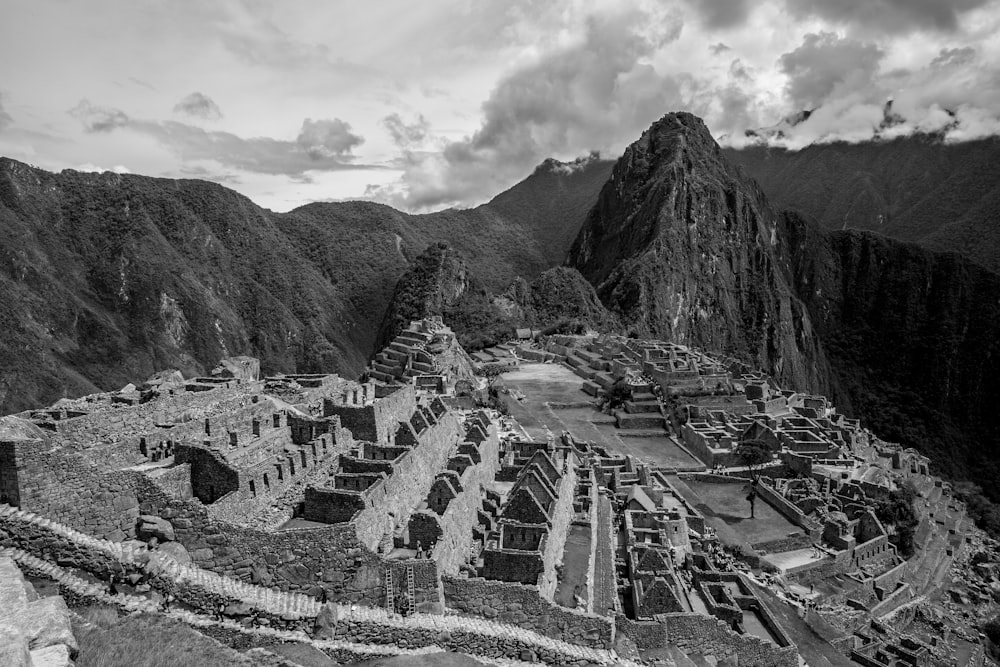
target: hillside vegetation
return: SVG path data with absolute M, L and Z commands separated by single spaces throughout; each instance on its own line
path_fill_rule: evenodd
M 264 372 L 335 370 L 349 377 L 360 372 L 373 350 L 398 278 L 425 248 L 445 239 L 461 251 L 484 285 L 499 292 L 518 275 L 530 280 L 561 261 L 580 220 L 610 164 L 595 159 L 570 167 L 546 161 L 525 181 L 476 209 L 413 216 L 370 202 L 315 203 L 281 215 L 265 210 L 229 189 L 208 182 L 67 171 L 55 174 L 0 158 L 0 321 L 6 334 L 0 342 L 0 412 L 8 413 L 51 403 L 61 397 L 114 389 L 170 366 L 189 374 L 202 373 L 224 355 L 249 354 L 260 357 Z

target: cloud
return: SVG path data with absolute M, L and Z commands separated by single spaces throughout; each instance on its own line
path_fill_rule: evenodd
M 4 95 L 0 94 L 0 131 L 2 131 L 8 126 L 13 123 L 13 119 L 11 115 L 4 110 L 3 103 L 3 96 Z
M 317 120 L 305 119 L 295 143 L 312 159 L 317 161 L 334 158 L 341 158 L 350 156 L 353 148 L 363 143 L 364 139 L 351 131 L 351 125 L 339 119 L 325 120 Z
M 959 18 L 967 12 L 991 4 L 991 0 L 784 0 L 789 13 L 799 19 L 818 18 L 868 31 L 875 30 L 893 34 L 908 33 L 916 29 L 925 29 L 947 32 L 955 31 L 958 27 Z
M 177 113 L 206 120 L 217 120 L 222 118 L 222 113 L 219 107 L 211 98 L 200 92 L 192 92 L 181 100 L 174 106 L 173 111 Z
M 211 131 L 182 122 L 132 119 L 121 110 L 94 106 L 84 99 L 69 113 L 81 121 L 86 132 L 108 132 L 124 129 L 152 137 L 187 162 L 206 160 L 228 167 L 254 173 L 300 177 L 311 171 L 330 171 L 371 168 L 354 162 L 353 148 L 363 143 L 363 138 L 353 132 L 349 124 L 339 119 L 319 120 L 305 119 L 295 140 L 291 141 L 266 137 L 245 138 L 226 131 Z
M 976 51 L 973 47 L 942 49 L 936 57 L 931 62 L 931 67 L 937 67 L 963 65 L 970 63 L 975 59 Z
M 94 106 L 86 99 L 82 99 L 74 108 L 69 111 L 70 115 L 78 119 L 82 124 L 86 132 L 91 133 L 109 132 L 119 128 L 127 127 L 131 122 L 127 114 L 118 109 Z
M 415 145 L 419 144 L 427 137 L 430 125 L 428 121 L 423 115 L 419 115 L 413 123 L 408 124 L 404 122 L 398 113 L 392 113 L 382 119 L 382 123 L 389 133 L 395 145 L 401 148 L 408 149 Z
M 871 44 L 856 42 L 828 34 L 808 35 L 802 46 L 783 56 L 779 62 L 789 75 L 786 91 L 791 109 L 815 108 L 807 119 L 797 124 L 781 123 L 773 127 L 781 130 L 781 136 L 763 130 L 759 133 L 771 144 L 797 150 L 813 143 L 856 142 L 902 137 L 917 133 L 935 133 L 950 142 L 965 141 L 998 134 L 1000 127 L 1000 78 L 995 64 L 971 47 L 941 49 L 926 64 L 880 71 L 881 50 Z M 726 143 L 735 146 L 761 141 L 759 137 L 728 137 Z
M 752 6 L 750 0 L 687 0 L 688 4 L 695 10 L 702 24 L 708 29 L 723 29 L 735 27 L 745 23 L 750 13 Z
M 790 52 L 783 54 L 779 60 L 780 69 L 789 77 L 785 92 L 796 109 L 810 109 L 820 104 L 835 91 L 842 94 L 855 91 L 867 85 L 877 70 L 884 53 L 875 43 L 861 42 L 829 32 L 808 33 L 800 46 Z
M 683 24 L 669 16 L 653 17 L 636 9 L 589 16 L 585 19 L 582 40 L 552 50 L 502 78 L 482 106 L 483 123 L 470 137 L 448 143 L 440 153 L 429 154 L 404 151 L 402 158 L 403 177 L 400 184 L 373 188 L 368 194 L 409 209 L 423 209 L 448 205 L 465 205 L 485 199 L 522 178 L 543 159 L 552 156 L 573 157 L 592 149 L 616 153 L 668 109 L 682 107 L 681 79 L 659 73 L 645 61 L 658 47 L 677 38 Z
M 134 84 L 144 88 L 151 91 L 156 91 L 156 88 L 149 83 L 135 77 L 129 77 L 128 80 Z

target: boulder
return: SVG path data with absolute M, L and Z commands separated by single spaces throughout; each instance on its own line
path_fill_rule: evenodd
M 59 596 L 53 596 L 40 599 L 27 605 L 12 617 L 5 620 L 16 624 L 28 639 L 30 648 L 34 650 L 60 644 L 67 646 L 71 654 L 77 654 L 78 645 L 72 631 L 70 613 L 63 598 Z
M 231 603 L 225 607 L 223 614 L 229 617 L 242 617 L 251 615 L 252 610 L 249 604 L 245 602 L 239 602 L 235 603 Z
M 334 639 L 336 636 L 336 627 L 339 616 L 338 611 L 336 606 L 332 604 L 325 604 L 315 620 L 313 631 L 313 637 L 316 639 Z
M 166 542 L 158 546 L 158 551 L 162 552 L 181 564 L 189 564 L 192 560 L 190 555 L 184 546 L 177 542 Z
M 73 667 L 73 663 L 69 649 L 64 645 L 59 644 L 36 650 L 31 650 L 30 655 L 33 667 Z
M 138 533 L 139 539 L 148 540 L 154 537 L 161 542 L 172 542 L 175 538 L 174 530 L 170 522 L 160 517 L 153 515 L 140 515 L 139 520 Z
M 237 356 L 222 359 L 218 364 L 211 372 L 212 377 L 225 378 L 233 378 L 245 381 L 256 381 L 260 375 L 260 364 L 259 360 L 253 357 L 245 356 Z
M 29 651 L 27 638 L 16 628 L 9 624 L 0 622 L 0 665 L 7 667 L 32 667 L 31 657 Z
M 269 588 L 273 583 L 273 577 L 270 573 L 265 565 L 260 563 L 255 563 L 251 569 L 251 583 Z
M 15 610 L 27 605 L 29 601 L 29 588 L 19 568 L 10 557 L 0 558 L 0 616 L 7 610 Z
M 165 391 L 169 389 L 183 386 L 185 382 L 184 378 L 180 371 L 173 369 L 168 369 L 157 373 L 146 380 L 140 387 L 144 390 L 154 390 Z

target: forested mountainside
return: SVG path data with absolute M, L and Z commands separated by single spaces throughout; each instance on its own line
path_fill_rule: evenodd
M 516 328 L 548 329 L 578 333 L 589 328 L 601 331 L 618 330 L 619 322 L 600 302 L 591 284 L 574 269 L 560 266 L 546 270 L 530 283 L 518 276 L 501 294 L 491 291 L 477 278 L 457 251 L 447 243 L 441 242 L 431 246 L 415 260 L 398 282 L 379 335 L 379 343 L 388 344 L 411 320 L 440 315 L 454 331 L 463 347 L 471 351 L 505 342 Z
M 890 237 L 918 243 L 932 249 L 957 251 L 996 273 L 1000 271 L 1000 139 L 994 137 L 974 141 L 945 143 L 939 135 L 920 134 L 896 139 L 853 143 L 816 144 L 794 151 L 760 145 L 737 150 L 725 149 L 726 156 L 757 180 L 775 208 L 796 210 L 828 230 L 857 229 L 874 231 Z
M 518 275 L 531 279 L 562 259 L 581 220 L 610 164 L 596 159 L 569 165 L 547 160 L 525 181 L 479 208 L 413 216 L 369 202 L 317 203 L 281 215 L 261 208 L 232 190 L 208 182 L 67 171 L 54 174 L 8 159 L 0 159 L 0 316 L 7 334 L 0 343 L 0 412 L 7 413 L 49 403 L 61 397 L 114 388 L 168 366 L 190 373 L 203 372 L 226 354 L 247 353 L 261 358 L 265 372 L 336 369 L 348 376 L 359 372 L 372 351 L 397 279 L 426 247 L 446 238 L 471 261 L 484 284 L 500 291 Z

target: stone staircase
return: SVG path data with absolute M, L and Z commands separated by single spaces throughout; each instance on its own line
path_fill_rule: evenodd
M 215 608 L 220 603 L 244 603 L 264 616 L 296 622 L 299 628 L 311 627 L 324 605 L 313 597 L 258 586 L 231 579 L 197 567 L 179 563 L 166 555 L 137 544 L 112 542 L 96 538 L 40 516 L 8 505 L 0 505 L 0 533 L 6 528 L 13 537 L 20 533 L 14 523 L 28 524 L 51 534 L 79 550 L 103 555 L 128 570 L 148 572 L 155 588 L 160 583 L 172 588 L 177 600 L 195 608 Z M 612 651 L 587 647 L 553 639 L 523 628 L 472 617 L 416 613 L 403 617 L 385 609 L 351 605 L 330 604 L 339 622 L 366 628 L 382 637 L 404 632 L 443 635 L 464 635 L 473 638 L 469 645 L 475 648 L 487 638 L 516 643 L 559 658 L 560 664 L 634 665 Z M 80 596 L 114 605 L 128 612 L 157 611 L 154 603 L 140 596 L 109 595 L 104 585 L 92 583 L 52 563 L 13 546 L 0 547 L 0 555 L 9 555 L 31 571 L 53 579 Z M 195 626 L 206 623 L 244 631 L 249 631 L 236 622 L 208 620 L 206 615 L 171 609 L 170 615 Z M 268 631 L 293 641 L 312 641 L 303 630 L 282 630 L 268 627 Z M 408 589 L 412 590 L 412 572 L 407 571 Z M 49 539 L 46 549 L 52 550 L 57 540 Z
M 414 329 L 407 329 L 400 333 L 384 348 L 377 353 L 369 366 L 368 373 L 372 378 L 387 383 L 406 382 L 418 375 L 435 374 L 439 372 L 435 365 L 434 356 L 426 350 L 426 346 L 433 338 L 432 334 Z
M 121 593 L 114 595 L 109 594 L 105 585 L 92 583 L 54 564 L 36 557 L 20 549 L 0 547 L 0 557 L 11 557 L 26 573 L 55 581 L 64 595 L 88 603 L 99 603 L 115 607 L 125 614 L 138 613 L 158 613 L 175 619 L 195 628 L 205 631 L 220 630 L 254 636 L 264 640 L 261 644 L 267 644 L 276 639 L 285 642 L 307 642 L 321 650 L 325 649 L 352 654 L 358 659 L 367 659 L 392 656 L 429 654 L 441 651 L 441 647 L 431 646 L 414 649 L 398 647 L 393 644 L 363 644 L 345 641 L 312 639 L 304 632 L 265 627 L 248 628 L 241 623 L 226 619 L 220 620 L 214 617 L 178 608 L 163 609 L 156 603 L 146 597 Z M 504 660 L 503 662 L 486 660 L 494 664 L 517 665 L 529 664 L 520 661 Z

